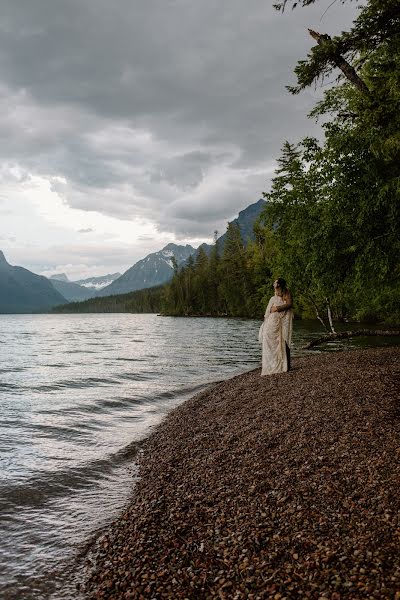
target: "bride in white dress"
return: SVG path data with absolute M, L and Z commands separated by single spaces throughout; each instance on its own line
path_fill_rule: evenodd
M 259 340 L 262 345 L 262 370 L 261 375 L 285 372 L 290 369 L 290 348 L 292 333 L 292 321 L 293 317 L 292 306 L 292 298 L 284 279 L 278 278 L 274 283 L 275 294 L 270 300 L 266 309 L 263 323 L 260 328 L 259 335 Z

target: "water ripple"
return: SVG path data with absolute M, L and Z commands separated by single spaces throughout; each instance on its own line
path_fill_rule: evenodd
M 89 461 L 83 465 L 72 468 L 60 469 L 56 472 L 44 473 L 28 478 L 22 483 L 0 485 L 0 510 L 4 510 L 10 515 L 13 510 L 18 510 L 22 507 L 33 507 L 42 509 L 49 500 L 53 501 L 58 496 L 64 497 L 71 494 L 78 494 L 81 489 L 90 487 L 101 478 L 106 478 L 111 473 L 122 463 L 132 460 L 140 450 L 141 442 L 131 442 L 114 453 L 101 459 Z
M 47 597 L 43 591 L 55 586 L 54 573 L 63 573 L 66 564 L 98 527 L 112 519 L 130 493 L 135 471 L 134 461 L 142 440 L 169 410 L 209 383 L 254 368 L 259 364 L 261 355 L 258 339 L 259 322 L 240 319 L 205 319 L 163 318 L 153 315 L 109 314 L 89 315 L 0 315 L 1 332 L 0 432 L 2 437 L 0 457 L 0 516 L 3 527 L 0 559 L 3 572 L 0 593 L 7 591 L 8 597 L 38 600 Z M 295 349 L 314 335 L 319 335 L 318 325 L 305 328 L 295 324 Z M 54 596 L 58 600 L 72 597 L 63 593 L 64 586 L 62 580 Z

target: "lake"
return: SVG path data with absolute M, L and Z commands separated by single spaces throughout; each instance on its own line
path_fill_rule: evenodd
M 71 598 L 71 591 L 66 582 L 97 533 L 118 514 L 130 495 L 136 476 L 135 458 L 140 443 L 172 408 L 209 384 L 258 367 L 261 359 L 261 349 L 257 339 L 260 322 L 255 320 L 159 317 L 155 315 L 111 314 L 68 315 L 0 315 L 0 518 L 1 528 L 0 565 L 0 595 L 7 599 Z M 319 323 L 295 322 L 293 357 L 299 354 L 306 341 L 322 333 Z M 326 349 L 365 346 L 365 340 L 357 338 L 352 342 L 330 344 Z M 390 340 L 373 338 L 371 343 L 388 344 Z

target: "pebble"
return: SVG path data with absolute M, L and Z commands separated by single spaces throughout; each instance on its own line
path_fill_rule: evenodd
M 155 599 L 192 600 L 299 599 L 337 600 L 375 598 L 400 600 L 399 494 L 400 484 L 398 391 L 400 371 L 400 349 L 395 347 L 315 354 L 294 359 L 294 371 L 261 378 L 259 369 L 214 385 L 172 411 L 145 442 L 140 459 L 140 477 L 126 511 L 113 522 L 97 546 L 97 554 L 84 583 L 85 597 L 92 600 Z

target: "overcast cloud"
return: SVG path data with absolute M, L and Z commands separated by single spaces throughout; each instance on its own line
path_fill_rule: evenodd
M 2 0 L 0 19 L 0 244 L 10 261 L 47 274 L 61 268 L 76 278 L 125 268 L 171 241 L 195 243 L 210 239 L 215 228 L 223 233 L 227 221 L 267 190 L 284 139 L 295 141 L 307 134 L 318 134 L 318 129 L 306 116 L 316 98 L 313 89 L 293 98 L 284 88 L 295 80 L 292 72 L 297 60 L 304 58 L 312 43 L 306 27 L 333 34 L 349 26 L 356 8 L 336 2 L 320 20 L 331 1 L 321 1 L 311 8 L 276 13 L 270 0 L 114 0 Z

